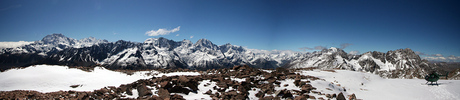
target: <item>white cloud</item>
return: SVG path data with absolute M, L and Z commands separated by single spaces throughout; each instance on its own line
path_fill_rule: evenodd
M 443 55 L 441 54 L 434 54 L 433 56 L 439 57 L 443 57 Z
M 190 36 L 190 38 L 193 38 L 195 36 Z
M 447 57 L 441 57 L 443 56 L 439 57 L 438 56 L 432 57 L 434 56 L 430 57 L 421 57 L 424 59 L 432 61 L 436 61 L 449 62 L 460 62 L 460 56 L 457 56 L 451 55 Z
M 168 35 L 169 33 L 173 33 L 179 31 L 180 30 L 180 26 L 178 26 L 178 27 L 171 30 L 163 29 L 159 29 L 155 31 L 156 30 L 151 30 L 146 32 L 145 34 L 149 36 L 153 36 L 164 35 Z
M 354 51 L 350 51 L 349 54 L 356 55 L 360 54 L 360 52 L 356 50 Z
M 179 34 L 176 34 L 176 36 L 179 36 Z

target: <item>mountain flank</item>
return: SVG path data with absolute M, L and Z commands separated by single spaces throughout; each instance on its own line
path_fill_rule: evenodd
M 32 65 L 43 64 L 74 66 L 103 66 L 109 69 L 125 69 L 136 70 L 147 69 L 170 68 L 194 69 L 203 70 L 210 69 L 227 68 L 238 65 L 247 65 L 254 68 L 274 69 L 279 67 L 296 69 L 297 68 L 339 69 L 368 72 L 377 74 L 382 77 L 393 78 L 421 78 L 428 73 L 432 71 L 447 72 L 455 70 L 458 66 L 451 64 L 436 64 L 422 59 L 409 48 L 385 52 L 372 51 L 357 55 L 348 54 L 341 49 L 333 47 L 319 51 L 305 53 L 292 51 L 270 51 L 253 49 L 249 49 L 239 46 L 229 44 L 217 45 L 206 39 L 201 39 L 194 43 L 189 40 L 177 41 L 170 40 L 162 37 L 146 39 L 143 43 L 120 40 L 115 42 L 109 42 L 105 40 L 96 39 L 92 37 L 79 40 L 73 39 L 60 34 L 51 34 L 36 42 L 23 46 L 12 48 L 4 48 L 0 50 L 0 63 L 2 71 L 15 67 L 23 67 Z M 450 66 L 448 68 L 442 66 Z

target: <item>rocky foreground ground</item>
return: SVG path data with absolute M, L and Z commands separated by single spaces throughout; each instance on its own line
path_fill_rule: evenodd
M 208 95 L 213 99 L 236 100 L 249 99 L 250 91 L 256 88 L 260 89 L 260 91 L 254 95 L 260 99 L 268 100 L 289 99 L 299 100 L 314 99 L 330 99 L 345 100 L 345 96 L 341 93 L 337 94 L 326 94 L 315 90 L 317 89 L 310 84 L 310 80 L 322 80 L 316 77 L 297 74 L 296 75 L 295 70 L 289 70 L 281 68 L 271 71 L 266 71 L 245 66 L 235 66 L 232 68 L 216 69 L 204 71 L 200 71 L 201 75 L 195 76 L 171 76 L 153 77 L 149 79 L 142 79 L 129 84 L 124 84 L 117 87 L 113 86 L 104 87 L 98 90 L 85 92 L 77 91 L 61 91 L 46 93 L 25 90 L 7 91 L 0 92 L 0 99 L 66 99 L 76 100 L 99 99 L 141 99 L 164 100 L 181 100 L 188 99 L 179 94 L 187 94 L 201 92 Z M 301 90 L 275 90 L 275 87 L 287 87 L 287 84 L 281 84 L 282 81 L 287 79 L 293 79 L 296 86 L 301 88 Z M 165 73 L 174 72 L 193 71 L 186 69 L 160 69 L 159 71 Z M 198 85 L 202 82 L 208 82 L 204 86 L 209 86 L 210 90 L 198 90 Z M 349 99 L 356 99 L 356 96 L 354 94 L 347 96 Z M 320 95 L 325 95 L 322 97 L 316 97 L 311 94 Z M 235 79 L 246 79 L 243 81 L 236 81 Z M 137 90 L 137 94 L 133 94 L 132 90 Z M 130 98 L 134 95 L 139 95 L 137 98 Z M 210 82 L 215 82 L 215 85 L 211 85 Z M 78 88 L 78 85 L 72 87 Z

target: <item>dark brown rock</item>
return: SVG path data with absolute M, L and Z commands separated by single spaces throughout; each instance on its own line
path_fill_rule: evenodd
M 170 94 L 168 90 L 167 90 L 160 88 L 158 92 L 159 97 L 164 98 L 162 99 L 167 99 L 168 98 L 169 99 L 170 98 Z
M 208 91 L 203 94 L 206 94 L 211 95 L 212 93 L 211 89 L 210 91 L 209 89 Z
M 192 91 L 188 89 L 178 85 L 177 85 L 175 86 L 170 89 L 169 90 L 170 93 L 183 93 L 188 95 L 190 91 L 191 92 Z
M 183 96 L 176 94 L 174 94 L 171 98 L 171 100 L 187 100 L 183 98 Z
M 267 96 L 262 99 L 264 100 L 273 100 L 275 98 L 272 96 Z
M 172 86 L 169 81 L 164 81 L 160 83 L 160 87 L 163 88 L 171 88 Z
M 346 100 L 343 94 L 344 93 L 340 93 L 338 94 L 336 99 L 339 100 Z
M 355 94 L 354 93 L 351 95 L 349 95 L 349 100 L 356 100 L 357 99 Z
M 255 96 L 261 98 L 265 96 L 265 95 L 266 94 L 261 91 L 260 91 L 256 94 L 255 95 Z
M 183 76 L 179 76 L 178 80 L 179 80 L 180 83 L 185 83 L 189 81 L 189 79 L 187 77 Z
M 308 99 L 304 96 L 298 96 L 293 99 L 295 100 L 306 100 Z
M 139 97 L 141 97 L 151 95 L 152 95 L 152 92 L 147 88 L 145 84 L 141 84 L 143 85 L 139 85 L 137 88 L 137 90 L 139 94 L 138 93 Z
M 287 91 L 284 91 L 282 98 L 293 98 L 293 96 L 289 90 L 285 90 Z

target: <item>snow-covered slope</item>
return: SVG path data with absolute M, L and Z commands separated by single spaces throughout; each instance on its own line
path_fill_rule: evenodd
M 89 72 L 74 68 L 69 68 L 65 66 L 45 65 L 38 65 L 20 69 L 11 69 L 4 72 L 0 72 L 0 91 L 25 90 L 34 90 L 42 92 L 52 92 L 62 90 L 91 91 L 102 88 L 108 86 L 118 86 L 122 84 L 130 83 L 140 79 L 145 79 L 153 77 L 146 74 L 147 73 L 156 74 L 159 72 L 153 71 L 144 71 L 136 72 L 131 75 L 128 75 L 124 73 L 111 71 L 106 69 L 102 67 L 96 67 L 93 71 Z M 81 85 L 75 88 L 69 87 L 73 85 Z
M 425 85 L 426 81 L 422 79 L 385 79 L 371 73 L 366 73 L 353 71 L 343 70 L 335 70 L 335 72 L 317 70 L 311 71 L 303 71 L 298 71 L 299 74 L 304 75 L 311 75 L 325 80 L 316 80 L 311 82 L 313 87 L 317 87 L 317 91 L 328 94 L 333 93 L 337 89 L 346 89 L 346 92 L 342 92 L 346 95 L 356 94 L 358 99 L 369 100 L 458 100 L 460 97 L 460 80 L 440 80 L 437 82 L 441 85 L 437 86 Z M 327 88 L 333 89 L 331 90 L 325 88 Z
M 293 60 L 288 64 L 284 65 L 291 68 L 309 68 L 313 67 L 321 69 L 344 69 L 356 71 L 360 71 L 369 72 L 373 73 L 378 74 L 383 77 L 396 78 L 421 78 L 427 74 L 429 66 L 427 61 L 423 60 L 410 49 L 408 48 L 404 49 L 400 49 L 393 51 L 389 51 L 385 53 L 375 51 L 371 52 L 367 52 L 360 55 L 350 55 L 346 53 L 342 50 L 337 48 L 332 47 L 329 49 L 325 49 L 319 52 L 314 52 L 306 57 Z
M 288 70 L 269 70 L 255 69 L 245 66 L 237 66 L 232 69 L 227 68 L 223 69 L 195 72 L 197 71 L 175 70 L 141 71 L 129 75 L 119 72 L 111 71 L 101 67 L 95 67 L 93 71 L 88 72 L 64 66 L 42 65 L 38 65 L 20 69 L 11 69 L 4 72 L 0 72 L 0 90 L 4 98 L 18 98 L 23 96 L 51 98 L 57 98 L 49 95 L 65 96 L 65 98 L 85 98 L 84 95 L 89 97 L 102 99 L 115 98 L 121 99 L 125 98 L 138 99 L 155 98 L 159 97 L 166 98 L 174 98 L 170 95 L 179 95 L 183 98 L 190 100 L 201 99 L 212 99 L 237 98 L 238 96 L 252 100 L 273 98 L 278 97 L 284 100 L 294 98 L 298 99 L 302 97 L 320 99 L 338 99 L 339 97 L 350 98 L 355 95 L 356 99 L 371 100 L 457 100 L 460 96 L 460 80 L 439 80 L 438 85 L 427 85 L 423 79 L 386 79 L 372 73 L 346 70 L 319 70 L 321 69 L 307 70 L 294 69 Z M 50 94 L 34 95 L 30 95 L 28 90 L 35 90 L 41 92 L 55 92 Z M 74 91 L 88 91 L 90 92 L 78 93 Z M 176 90 L 194 90 L 185 92 Z M 27 90 L 25 91 L 11 91 L 13 90 Z M 335 94 L 343 94 L 343 96 L 339 96 Z M 11 93 L 20 93 L 16 94 L 11 95 Z M 111 94 L 109 95 L 100 95 L 102 94 Z M 77 85 L 73 88 L 70 86 Z

